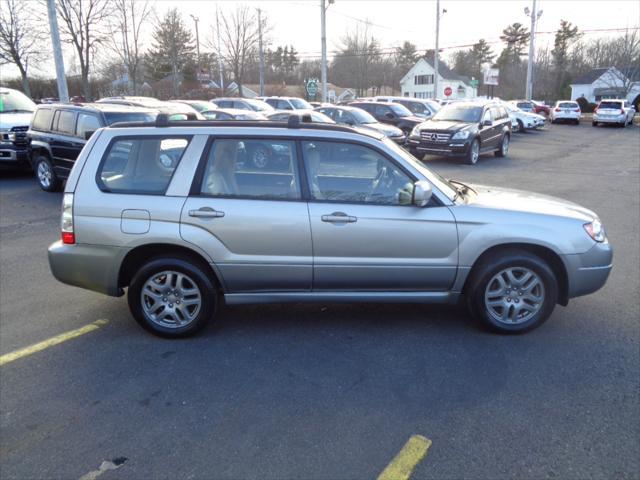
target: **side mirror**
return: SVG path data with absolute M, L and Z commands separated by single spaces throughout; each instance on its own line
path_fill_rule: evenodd
M 427 181 L 415 181 L 413 192 L 413 205 L 420 207 L 425 207 L 429 202 L 432 195 L 432 189 L 431 184 Z
M 388 112 L 384 114 L 384 116 L 386 119 L 390 119 L 390 120 L 395 118 L 393 114 L 389 112 Z
M 355 124 L 354 120 L 350 119 L 345 119 L 344 122 L 344 124 L 351 126 L 354 126 Z
M 489 119 L 485 119 L 487 120 L 483 120 L 482 125 L 483 126 L 492 126 L 493 124 L 491 120 Z
M 91 136 L 96 132 L 94 131 L 85 131 L 84 136 L 85 140 L 89 140 Z

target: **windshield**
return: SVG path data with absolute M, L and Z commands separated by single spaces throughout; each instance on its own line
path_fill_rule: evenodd
M 389 106 L 394 113 L 399 117 L 401 117 L 412 116 L 412 112 L 405 107 L 405 106 L 398 104 L 390 104 Z
M 433 113 L 437 112 L 442 108 L 440 104 L 434 101 L 430 100 L 426 100 L 426 102 L 430 107 Z
M 293 106 L 297 109 L 314 109 L 312 108 L 314 107 L 304 100 L 295 98 L 291 98 L 290 101 Z
M 422 174 L 437 188 L 452 201 L 453 201 L 457 194 L 456 188 L 452 185 L 443 177 L 428 168 L 408 152 L 393 141 L 385 137 L 382 141 L 390 148 L 410 164 Z
M 470 123 L 475 123 L 479 122 L 482 114 L 482 107 L 457 106 L 455 105 L 451 104 L 444 107 L 434 115 L 433 120 L 441 121 L 454 121 Z
M 599 106 L 598 108 L 605 109 L 621 109 L 622 107 L 622 102 L 606 101 L 602 101 Z
M 368 124 L 377 123 L 377 121 L 372 115 L 367 112 L 363 110 L 354 108 L 354 110 L 349 111 L 353 116 L 358 124 Z
M 246 100 L 247 104 L 248 103 L 252 110 L 260 112 L 273 112 L 274 108 L 266 102 L 258 100 Z
M 427 107 L 423 104 L 419 102 L 414 102 L 402 101 L 402 103 L 401 104 L 408 108 L 411 112 L 415 113 L 420 114 L 424 113 L 426 111 L 430 113 Z
M 528 102 L 520 102 L 518 103 L 517 104 L 518 108 L 523 109 L 533 109 L 533 104 Z
M 35 111 L 36 106 L 34 102 L 21 92 L 8 90 L 0 91 L 0 113 L 17 113 L 24 112 L 29 113 Z
M 104 112 L 105 119 L 108 125 L 119 122 L 151 122 L 155 121 L 156 114 L 149 112 Z

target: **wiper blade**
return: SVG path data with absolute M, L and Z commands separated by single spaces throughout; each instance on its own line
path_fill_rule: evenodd
M 10 109 L 12 110 L 8 110 L 0 111 L 0 113 L 17 113 L 21 112 L 28 113 L 32 113 L 32 111 L 23 109 Z

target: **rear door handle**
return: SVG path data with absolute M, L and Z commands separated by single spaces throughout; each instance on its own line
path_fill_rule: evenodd
M 203 207 L 197 210 L 189 210 L 188 214 L 192 217 L 203 218 L 220 218 L 225 216 L 225 212 L 215 210 L 215 209 L 208 207 Z
M 343 212 L 334 212 L 331 214 L 321 216 L 321 220 L 324 222 L 335 223 L 355 223 L 358 217 L 350 216 Z

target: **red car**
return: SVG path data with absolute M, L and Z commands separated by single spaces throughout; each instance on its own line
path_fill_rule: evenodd
M 542 115 L 549 116 L 549 115 L 551 111 L 551 107 L 548 106 L 541 102 L 533 101 L 532 102 L 534 106 L 533 110 L 533 114 L 534 113 Z

